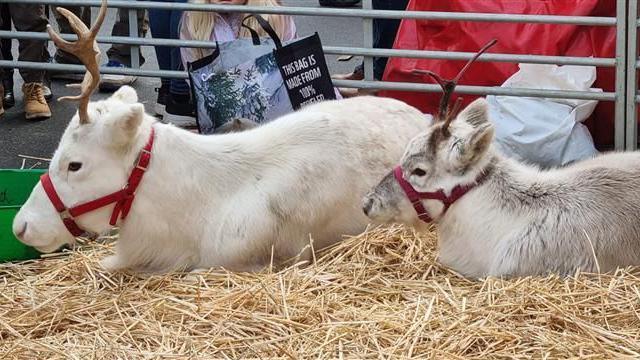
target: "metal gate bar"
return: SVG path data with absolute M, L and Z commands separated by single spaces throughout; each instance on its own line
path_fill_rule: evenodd
M 521 97 L 536 97 L 612 101 L 616 100 L 616 94 L 611 92 L 568 91 L 562 90 L 544 90 L 520 88 L 510 88 L 475 86 L 460 85 L 456 87 L 456 92 L 462 94 L 485 95 L 501 95 Z M 341 86 L 368 89 L 378 89 L 425 92 L 442 92 L 440 85 L 428 84 L 395 82 L 379 81 L 368 81 L 334 80 L 334 85 Z M 38 62 L 14 61 L 0 60 L 0 67 L 19 67 L 27 69 L 62 71 L 83 73 L 87 70 L 81 65 L 59 64 L 42 63 Z M 121 74 L 150 77 L 162 77 L 188 79 L 187 72 L 122 68 L 115 68 L 101 67 L 100 72 L 106 74 Z
M 157 2 L 147 1 L 131 1 L 113 0 L 108 2 L 110 8 L 180 10 L 216 12 L 222 11 L 227 12 L 319 16 L 367 18 L 413 19 L 420 20 L 447 20 L 520 23 L 539 23 L 599 26 L 616 26 L 616 18 L 608 17 L 541 15 L 504 14 L 482 13 L 438 12 L 408 11 L 344 9 L 297 7 L 284 6 L 280 7 L 269 7 L 234 5 L 223 5 Z M 26 4 L 37 4 L 69 6 L 90 6 L 99 7 L 101 3 L 99 0 L 0 0 L 0 3 L 13 3 L 18 2 Z
M 373 18 L 363 18 L 363 31 L 364 37 L 363 46 L 366 48 L 372 49 L 374 46 L 373 22 Z M 373 57 L 369 56 L 364 56 L 364 81 L 374 81 Z M 372 0 L 363 0 L 362 5 L 364 11 L 369 11 L 373 9 Z
M 627 77 L 626 84 L 626 144 L 625 148 L 628 150 L 633 150 L 637 149 L 637 108 L 636 104 L 637 82 L 637 64 L 638 55 L 637 51 L 638 15 L 638 5 L 637 0 L 631 0 L 628 5 L 628 18 L 627 41 L 627 64 L 626 73 Z
M 134 9 L 128 9 L 129 33 L 132 38 L 133 37 L 139 38 L 138 27 L 138 22 L 137 11 Z M 130 46 L 130 50 L 131 68 L 140 68 L 140 47 L 135 45 Z
M 372 49 L 361 47 L 323 46 L 325 53 L 333 55 L 347 55 L 381 57 L 393 57 L 450 60 L 468 60 L 476 54 L 469 52 L 459 52 L 389 49 Z M 613 58 L 590 58 L 566 56 L 556 56 L 486 53 L 478 58 L 477 62 L 502 62 L 563 65 L 576 65 L 606 67 L 615 67 L 617 61 Z M 216 44 L 209 41 L 164 39 L 115 36 L 97 36 L 97 43 L 160 46 L 190 47 L 199 48 L 215 48 Z M 0 38 L 50 40 L 48 34 L 40 32 L 8 31 L 0 29 Z M 60 34 L 64 40 L 75 41 L 78 36 L 70 34 Z
M 617 0 L 616 7 L 617 16 L 616 33 L 616 61 L 615 90 L 616 94 L 615 105 L 614 134 L 614 146 L 616 150 L 623 150 L 625 147 L 625 118 L 626 94 L 625 94 L 626 80 L 626 0 Z

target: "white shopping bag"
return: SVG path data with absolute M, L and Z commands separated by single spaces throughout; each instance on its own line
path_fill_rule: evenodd
M 592 137 L 582 121 L 589 117 L 597 105 L 597 101 L 590 100 L 532 98 L 497 96 L 488 96 L 490 116 L 495 125 L 496 133 L 495 143 L 504 155 L 512 157 L 524 162 L 536 164 L 542 167 L 555 167 L 591 157 L 598 153 L 594 146 Z M 603 91 L 591 87 L 596 78 L 596 68 L 591 66 L 565 66 L 530 64 L 519 64 L 520 70 L 506 81 L 502 87 L 559 90 L 586 91 Z

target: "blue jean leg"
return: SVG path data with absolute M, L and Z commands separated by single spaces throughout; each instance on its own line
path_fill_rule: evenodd
M 373 19 L 373 47 L 379 49 L 392 49 L 400 24 L 401 20 L 397 19 Z M 372 5 L 375 10 L 406 10 L 409 0 L 373 0 Z M 388 57 L 374 57 L 373 63 L 374 77 L 377 80 L 381 80 L 383 76 L 388 61 Z M 364 62 L 354 68 L 354 72 L 364 72 Z
M 387 49 L 392 49 L 400 24 L 401 20 L 397 19 L 373 19 L 374 44 L 374 48 Z M 401 11 L 406 9 L 408 5 L 408 0 L 373 0 L 373 8 L 383 10 L 397 10 Z M 374 60 L 374 78 L 381 81 L 388 61 L 387 57 L 376 57 Z
M 152 36 L 156 38 L 175 39 L 179 39 L 179 28 L 182 12 L 173 10 L 165 10 L 149 9 L 149 19 Z M 180 56 L 180 48 L 176 47 L 160 46 L 155 46 L 158 65 L 161 70 L 183 70 L 182 62 Z M 161 78 L 162 86 L 168 86 L 171 93 L 179 95 L 190 95 L 190 88 L 186 81 L 182 79 L 175 79 Z M 178 2 L 183 3 L 188 0 L 157 0 L 164 2 Z

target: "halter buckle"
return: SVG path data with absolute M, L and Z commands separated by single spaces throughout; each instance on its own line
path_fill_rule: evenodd
M 59 212 L 60 217 L 63 219 L 68 219 L 75 220 L 75 218 L 70 214 L 69 209 L 65 208 L 63 211 Z
M 147 171 L 148 169 L 148 163 L 147 166 L 143 166 L 140 164 L 142 157 L 143 154 L 151 155 L 151 151 L 147 150 L 143 148 L 138 154 L 137 157 L 135 164 L 135 168 L 143 171 Z

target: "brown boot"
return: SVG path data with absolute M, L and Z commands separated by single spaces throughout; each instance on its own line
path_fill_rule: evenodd
M 51 117 L 51 112 L 44 95 L 43 83 L 34 82 L 24 84 L 22 88 L 24 99 L 25 118 L 29 120 L 34 119 L 47 119 Z
M 3 105 L 3 101 L 2 100 L 4 97 L 4 87 L 1 81 L 0 84 L 0 116 L 2 116 L 5 112 Z

